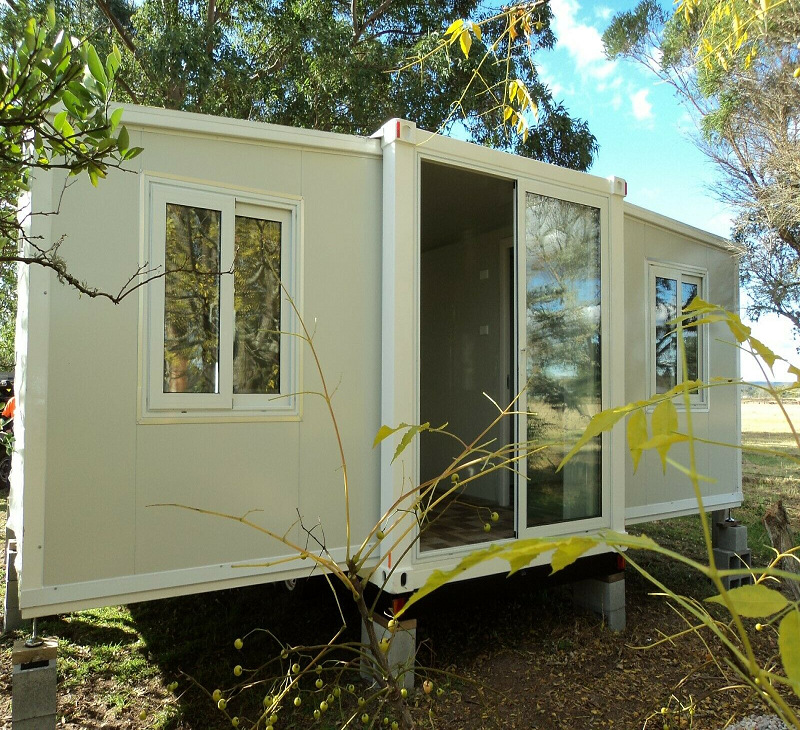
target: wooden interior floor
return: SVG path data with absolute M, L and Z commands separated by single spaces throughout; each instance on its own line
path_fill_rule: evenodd
M 472 497 L 460 496 L 451 499 L 430 510 L 428 518 L 423 524 L 420 544 L 423 551 L 451 548 L 511 538 L 515 536 L 514 513 L 513 507 L 500 507 L 490 502 Z M 500 519 L 496 522 L 492 522 L 490 516 L 493 511 L 498 513 Z M 491 526 L 490 532 L 486 532 L 484 526 L 488 522 Z

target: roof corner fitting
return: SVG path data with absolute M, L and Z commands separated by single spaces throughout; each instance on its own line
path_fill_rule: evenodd
M 414 139 L 414 135 L 416 128 L 416 124 L 410 121 L 398 118 L 394 118 L 386 122 L 381 128 L 371 135 L 371 138 L 380 138 L 382 148 L 396 141 L 400 141 L 412 143 Z
M 606 179 L 609 181 L 610 193 L 613 195 L 619 195 L 623 198 L 627 196 L 628 190 L 628 185 L 626 180 L 622 178 L 614 176 L 611 176 Z

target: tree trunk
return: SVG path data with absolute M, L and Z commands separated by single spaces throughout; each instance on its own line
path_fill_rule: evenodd
M 782 554 L 786 553 L 795 546 L 790 526 L 788 515 L 780 500 L 767 510 L 763 522 L 773 547 L 777 551 Z M 797 559 L 787 556 L 778 563 L 777 567 L 785 571 L 797 574 L 797 580 L 785 580 L 784 584 L 788 585 L 794 596 L 795 600 L 800 600 L 800 564 Z

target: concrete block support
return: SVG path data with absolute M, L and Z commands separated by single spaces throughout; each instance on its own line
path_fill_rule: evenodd
M 388 621 L 385 617 L 376 615 L 373 622 L 376 635 L 379 642 L 385 637 L 391 642 L 387 656 L 390 670 L 399 680 L 400 686 L 410 690 L 414 685 L 414 678 L 417 624 L 416 619 L 400 621 L 393 632 L 388 627 Z M 361 676 L 368 681 L 375 681 L 372 665 L 362 660 L 361 667 Z M 362 623 L 361 639 L 367 652 L 371 654 L 366 626 Z
M 624 572 L 620 572 L 598 578 L 578 581 L 573 584 L 573 600 L 575 605 L 588 610 L 599 616 L 612 631 L 623 631 L 626 625 L 625 602 L 625 583 Z
M 6 587 L 3 610 L 3 634 L 23 628 L 29 623 L 22 618 L 19 605 L 18 576 L 16 568 L 17 542 L 12 538 L 7 538 L 5 549 L 5 573 Z
M 714 558 L 717 569 L 722 570 L 748 570 L 751 566 L 751 551 L 747 549 L 739 551 L 724 550 L 718 548 L 714 548 Z M 753 576 L 749 574 L 744 574 L 735 576 L 725 576 L 721 579 L 727 590 L 749 584 L 753 583 Z
M 57 694 L 57 675 L 56 671 L 57 639 L 46 639 L 40 647 L 26 647 L 24 640 L 15 641 L 12 652 L 12 730 L 54 730 L 56 726 Z

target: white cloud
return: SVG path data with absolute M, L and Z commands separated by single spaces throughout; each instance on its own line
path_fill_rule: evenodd
M 638 121 L 647 121 L 653 119 L 652 106 L 647 99 L 649 93 L 649 89 L 642 89 L 630 95 L 633 115 Z
M 553 12 L 553 27 L 561 47 L 565 48 L 574 60 L 578 71 L 600 79 L 609 77 L 614 71 L 616 66 L 615 62 L 608 61 L 605 57 L 601 34 L 595 27 L 578 21 L 577 16 L 581 6 L 575 0 L 551 0 L 550 5 Z
M 597 18 L 603 21 L 608 21 L 610 18 L 613 12 L 612 8 L 605 6 L 597 6 L 594 11 Z

